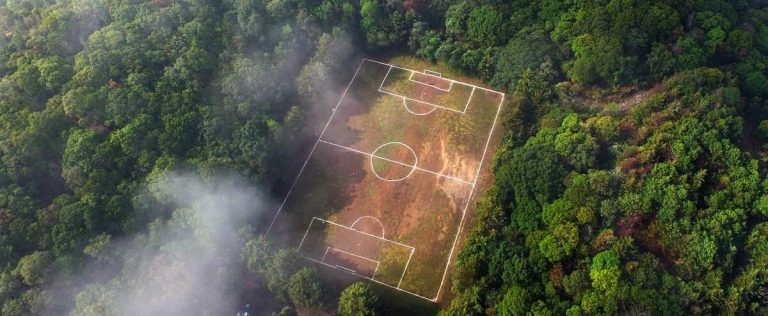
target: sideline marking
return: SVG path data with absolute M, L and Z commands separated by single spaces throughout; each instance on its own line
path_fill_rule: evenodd
M 295 178 L 272 221 L 265 232 L 265 236 L 269 234 L 270 231 L 281 212 L 291 194 L 295 187 L 300 177 L 304 171 L 311 157 L 318 145 L 322 137 L 326 131 L 330 124 L 337 111 L 338 106 L 339 107 L 356 77 L 363 64 L 367 59 L 363 59 L 359 64 L 352 78 L 347 86 L 344 91 L 339 101 L 333 109 L 330 117 L 306 159 Z
M 437 294 L 433 300 L 436 302 L 439 297 L 446 279 L 447 274 L 450 266 L 451 260 L 465 221 L 467 211 L 474 193 L 476 185 L 479 180 L 479 174 L 482 169 L 483 163 L 487 154 L 487 151 L 502 107 L 504 102 L 505 95 L 503 93 L 502 96 L 487 140 L 476 174 L 474 183 L 472 184 L 472 188 L 468 197 L 467 203 L 462 213 L 462 215 L 457 232 L 455 236 L 453 244 L 449 253 L 446 265 Z

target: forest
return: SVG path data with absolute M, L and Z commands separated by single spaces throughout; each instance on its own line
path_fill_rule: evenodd
M 330 314 L 335 315 L 593 315 L 768 314 L 768 2 L 759 0 L 600 0 L 596 1 L 448 0 L 0 0 L 0 315 L 233 315 L 244 308 L 254 315 Z M 272 245 L 262 230 L 301 166 L 306 145 L 314 141 L 314 128 L 328 117 L 322 106 L 336 99 L 362 57 L 412 56 L 470 75 L 507 94 L 492 171 L 495 180 L 464 227 L 460 251 L 451 269 L 449 288 L 437 303 L 413 300 L 369 282 L 335 278 L 286 249 Z

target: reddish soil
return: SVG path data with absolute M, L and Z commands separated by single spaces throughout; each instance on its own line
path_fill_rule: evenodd
M 619 110 L 623 112 L 627 111 L 636 105 L 642 102 L 652 95 L 664 90 L 663 84 L 658 83 L 649 88 L 641 90 L 636 86 L 629 86 L 621 88 L 619 92 L 603 95 L 595 96 L 595 94 L 600 94 L 594 90 L 589 90 L 577 91 L 576 95 L 576 99 L 583 103 L 593 107 L 604 108 L 611 104 L 618 104 Z

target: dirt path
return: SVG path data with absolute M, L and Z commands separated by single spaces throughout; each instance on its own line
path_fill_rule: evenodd
M 578 93 L 575 97 L 576 100 L 587 105 L 587 106 L 598 109 L 604 109 L 613 104 L 618 104 L 618 107 L 621 112 L 625 112 L 629 110 L 634 106 L 642 102 L 653 95 L 664 90 L 666 88 L 660 82 L 651 87 L 643 90 L 638 90 L 637 86 L 625 87 L 619 92 L 598 97 L 593 97 L 587 92 Z

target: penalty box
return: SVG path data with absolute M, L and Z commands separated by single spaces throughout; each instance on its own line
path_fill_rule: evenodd
M 437 108 L 458 113 L 465 113 L 477 86 L 445 78 L 432 72 L 426 71 L 422 72 L 393 65 L 389 65 L 387 72 L 381 82 L 378 91 L 401 99 L 406 103 L 411 103 L 417 106 Z
M 303 257 L 339 271 L 350 273 L 435 302 L 443 287 L 467 211 L 471 203 L 477 181 L 504 98 L 504 94 L 484 88 L 444 78 L 438 73 L 427 71 L 421 72 L 365 59 L 358 68 L 314 145 L 266 232 L 288 247 L 296 247 Z M 425 94 L 418 91 L 431 89 Z
M 399 287 L 405 274 L 408 265 L 416 248 L 357 229 L 352 226 L 347 226 L 319 218 L 313 217 L 298 248 L 299 254 L 306 258 L 335 268 L 339 268 L 363 277 Z

